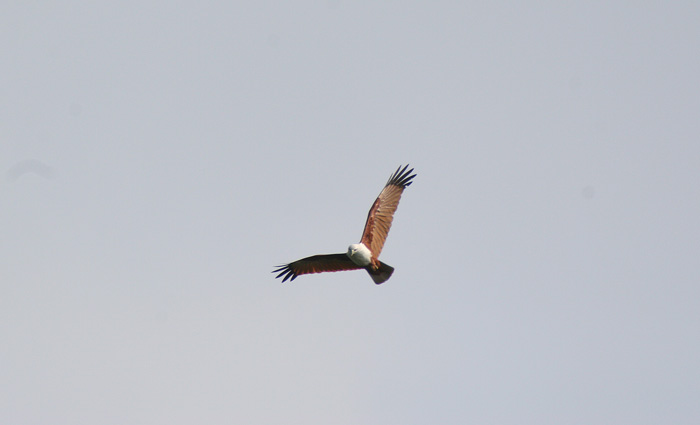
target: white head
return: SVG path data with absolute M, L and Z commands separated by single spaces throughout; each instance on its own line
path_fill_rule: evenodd
M 348 248 L 347 254 L 350 259 L 356 264 L 363 267 L 369 265 L 371 261 L 371 253 L 369 249 L 365 245 L 360 243 L 361 244 L 351 244 Z

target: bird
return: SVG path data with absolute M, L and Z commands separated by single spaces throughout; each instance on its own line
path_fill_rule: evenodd
M 388 280 L 394 272 L 394 268 L 378 260 L 389 231 L 403 191 L 412 184 L 415 175 L 412 167 L 409 171 L 408 164 L 402 168 L 400 165 L 395 172 L 391 174 L 386 184 L 370 208 L 360 242 L 349 246 L 346 253 L 314 255 L 283 265 L 278 266 L 272 273 L 277 273 L 276 278 L 282 278 L 282 282 L 292 281 L 301 275 L 316 273 L 366 269 L 375 284 L 379 285 Z

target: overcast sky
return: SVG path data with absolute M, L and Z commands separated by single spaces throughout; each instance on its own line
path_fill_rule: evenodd
M 505 2 L 360 2 L 9 1 L 0 6 L 0 420 L 4 424 L 102 425 L 133 424 L 697 424 L 700 420 L 700 141 L 700 5 L 696 2 Z M 283 285 L 271 272 L 275 266 L 313 254 L 343 252 L 360 238 L 367 211 L 394 169 L 408 162 L 416 169 L 415 183 L 405 191 L 381 259 L 397 269 L 389 281 L 377 287 L 364 271 L 303 276 Z

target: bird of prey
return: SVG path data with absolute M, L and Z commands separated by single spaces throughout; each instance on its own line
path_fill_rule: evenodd
M 408 171 L 408 164 L 401 169 L 401 165 L 391 176 L 370 209 L 360 243 L 350 245 L 347 253 L 316 255 L 304 258 L 285 265 L 280 266 L 272 273 L 278 273 L 277 278 L 283 277 L 283 283 L 289 279 L 293 280 L 300 275 L 315 273 L 365 269 L 376 284 L 380 284 L 389 279 L 393 272 L 394 268 L 378 260 L 392 223 L 393 217 L 404 189 L 411 184 L 414 177 L 413 168 Z

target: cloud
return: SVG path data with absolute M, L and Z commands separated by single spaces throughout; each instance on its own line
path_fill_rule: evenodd
M 36 159 L 26 159 L 16 163 L 10 167 L 6 174 L 6 179 L 11 182 L 14 182 L 24 175 L 32 173 L 37 175 L 46 179 L 51 179 L 54 177 L 55 173 L 54 169 L 48 165 Z

